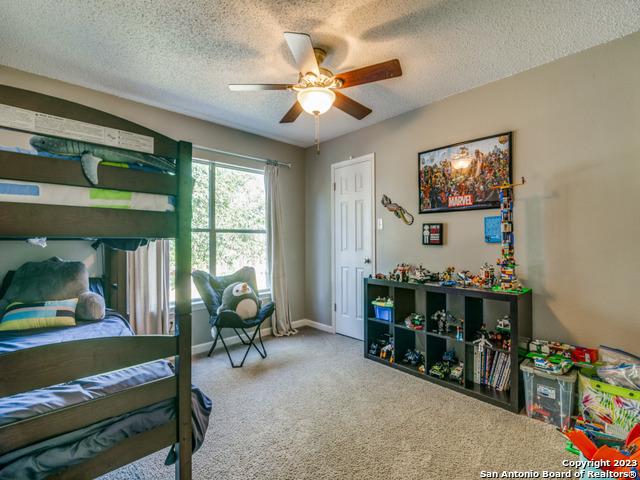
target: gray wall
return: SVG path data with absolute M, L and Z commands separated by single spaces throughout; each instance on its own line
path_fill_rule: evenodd
M 304 198 L 304 150 L 298 147 L 208 122 L 200 120 L 84 88 L 0 66 L 0 83 L 43 93 L 83 104 L 130 120 L 175 139 L 189 141 L 196 144 L 247 154 L 271 158 L 294 164 L 290 170 L 283 169 L 280 176 L 282 182 L 283 202 L 287 210 L 284 219 L 287 244 L 286 258 L 292 317 L 296 320 L 304 317 Z M 0 242 L 0 275 L 6 269 L 15 267 L 15 259 L 46 258 L 54 254 L 71 259 L 78 259 L 91 264 L 97 260 L 86 257 L 88 245 L 77 249 L 78 242 L 55 245 L 40 251 L 20 243 L 10 243 Z M 200 344 L 211 340 L 205 310 L 194 311 L 193 344 Z M 262 166 L 254 162 L 243 163 L 228 157 L 217 157 L 198 153 L 194 155 L 233 164 L 241 164 L 256 168 Z
M 483 218 L 498 211 L 478 211 L 417 215 L 417 152 L 512 129 L 514 133 L 513 163 L 515 179 L 525 175 L 528 184 L 516 190 L 515 212 L 516 258 L 523 283 L 534 290 L 534 334 L 542 338 L 555 339 L 593 346 L 602 343 L 640 353 L 640 312 L 635 294 L 640 280 L 640 255 L 636 246 L 640 233 L 640 52 L 640 33 L 454 96 L 322 144 L 319 158 L 311 147 L 306 154 L 306 295 L 307 317 L 326 324 L 331 324 L 330 205 L 330 164 L 375 151 L 376 159 L 376 198 L 384 193 L 416 215 L 415 225 L 405 226 L 377 203 L 376 216 L 384 220 L 384 229 L 377 232 L 378 271 L 387 272 L 398 262 L 422 263 L 435 271 L 450 265 L 478 271 L 484 261 L 495 262 L 500 247 L 483 241 Z M 422 247 L 420 233 L 422 222 L 444 222 L 447 242 L 443 247 Z

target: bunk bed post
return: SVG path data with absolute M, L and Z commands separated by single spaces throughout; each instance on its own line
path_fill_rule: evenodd
M 176 462 L 176 478 L 183 480 L 191 479 L 192 435 L 191 411 L 191 256 L 192 186 L 192 147 L 190 143 L 181 141 L 178 145 L 177 166 L 178 189 L 177 204 L 178 219 L 175 255 L 176 255 L 176 304 L 175 308 L 178 349 L 177 371 L 178 377 L 177 387 L 178 427 L 177 435 L 178 443 L 178 458 Z

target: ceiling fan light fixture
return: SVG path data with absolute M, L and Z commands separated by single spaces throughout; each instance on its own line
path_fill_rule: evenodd
M 333 104 L 336 98 L 335 93 L 330 89 L 326 87 L 308 87 L 297 92 L 297 99 L 305 112 L 314 115 L 321 115 L 327 112 Z

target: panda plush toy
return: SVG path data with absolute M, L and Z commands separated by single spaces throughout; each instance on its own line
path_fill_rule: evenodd
M 223 292 L 221 305 L 218 309 L 218 314 L 226 310 L 234 311 L 238 316 L 244 320 L 256 318 L 260 305 L 258 298 L 252 288 L 245 282 L 236 282 L 227 286 Z

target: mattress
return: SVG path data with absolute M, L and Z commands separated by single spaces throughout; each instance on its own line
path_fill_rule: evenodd
M 108 449 L 123 440 L 176 419 L 175 401 L 167 400 L 119 416 L 106 419 L 89 426 L 30 445 L 0 456 L 0 479 L 26 478 L 31 479 L 45 478 L 62 468 L 82 462 Z M 15 395 L 0 399 L 0 426 L 79 403 L 147 382 L 173 375 L 173 365 L 169 362 L 161 360 Z M 126 320 L 114 312 L 109 312 L 104 320 L 95 322 L 79 322 L 76 327 L 54 328 L 33 330 L 28 333 L 18 331 L 0 332 L 0 354 L 47 344 L 76 340 L 112 336 L 134 335 Z M 198 449 L 204 440 L 211 408 L 211 400 L 196 387 L 192 387 L 192 418 L 194 451 Z M 170 449 L 166 464 L 175 462 L 175 452 Z
M 165 212 L 175 211 L 175 197 L 165 195 L 94 188 L 61 185 L 0 179 L 0 201 L 36 204 L 126 209 Z

